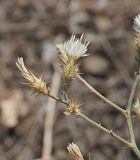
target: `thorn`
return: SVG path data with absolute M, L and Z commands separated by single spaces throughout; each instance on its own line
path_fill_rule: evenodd
M 28 85 L 30 83 L 23 82 L 19 82 L 24 85 Z
M 39 79 L 42 80 L 43 74 L 44 73 L 42 73 Z

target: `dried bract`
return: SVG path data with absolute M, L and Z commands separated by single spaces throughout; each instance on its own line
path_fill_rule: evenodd
M 26 80 L 27 81 L 27 85 L 29 85 L 34 91 L 47 94 L 49 93 L 49 89 L 50 88 L 46 87 L 46 83 L 42 80 L 42 76 L 39 78 L 36 77 L 32 72 L 28 71 L 24 64 L 23 58 L 21 56 L 16 63 L 16 64 L 22 75 Z
M 84 160 L 84 159 L 81 153 L 79 148 L 76 144 L 72 143 L 68 145 L 67 148 L 69 152 L 70 155 L 76 160 Z
M 79 112 L 79 105 L 73 102 L 72 102 L 68 105 L 70 106 L 66 109 L 69 110 L 64 113 L 67 115 L 77 115 Z

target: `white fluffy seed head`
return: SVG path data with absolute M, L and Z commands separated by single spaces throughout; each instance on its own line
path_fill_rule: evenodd
M 134 27 L 133 27 L 136 32 L 140 33 L 140 15 L 139 13 L 136 17 L 135 15 L 134 22 Z
M 87 52 L 87 48 L 89 44 L 90 43 L 86 41 L 82 42 L 83 36 L 83 35 L 79 38 L 81 39 L 76 38 L 75 35 L 72 35 L 70 39 L 70 40 L 67 41 L 61 44 L 58 44 L 57 47 L 60 51 L 60 47 L 62 51 L 62 47 L 64 49 L 65 53 L 69 58 L 69 56 L 71 57 L 75 57 L 79 58 L 87 55 L 86 52 Z

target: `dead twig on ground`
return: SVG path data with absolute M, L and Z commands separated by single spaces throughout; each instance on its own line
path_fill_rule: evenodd
M 44 158 L 51 159 L 52 145 L 53 128 L 54 123 L 55 119 L 55 115 L 56 101 L 54 99 L 50 98 L 49 97 L 48 103 L 46 107 L 46 110 L 44 124 L 44 132 L 43 145 L 42 158 Z M 55 72 L 52 79 L 51 91 L 55 97 L 56 95 L 57 97 L 57 95 L 59 91 L 61 79 L 60 74 L 56 68 L 55 67 Z

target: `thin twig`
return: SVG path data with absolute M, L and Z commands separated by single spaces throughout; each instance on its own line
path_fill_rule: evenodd
M 59 102 L 64 104 L 68 106 L 69 104 L 69 102 L 60 98 L 55 96 L 51 94 L 48 95 L 48 96 L 57 101 L 59 101 Z
M 110 106 L 110 107 L 114 108 L 120 112 L 124 115 L 126 114 L 126 111 L 119 106 L 109 100 L 102 95 L 93 87 L 84 79 L 78 74 L 77 73 L 77 77 L 89 90 L 102 100 Z
M 139 74 L 137 74 L 133 83 L 129 98 L 127 107 L 126 112 L 127 110 L 126 115 L 126 119 L 128 127 L 130 139 L 131 143 L 134 145 L 134 149 L 133 150 L 138 157 L 140 158 L 140 152 L 136 144 L 135 139 L 133 128 L 131 116 L 131 111 L 132 103 L 134 96 L 135 92 L 138 82 L 139 78 Z
M 131 117 L 131 111 L 132 103 L 134 96 L 137 84 L 138 84 L 139 75 L 136 75 L 135 79 L 133 83 L 129 98 L 127 107 L 126 111 L 127 110 L 126 118 L 128 126 L 130 138 L 132 143 L 135 144 L 136 144 L 135 141 L 135 139 L 133 129 Z
M 112 136 L 123 143 L 124 144 L 128 147 L 132 148 L 132 146 L 133 148 L 132 143 L 129 142 L 118 135 L 111 130 L 109 130 L 106 128 L 102 126 L 100 126 L 102 125 L 92 120 L 80 112 L 77 114 L 77 115 L 88 122 L 95 127 L 99 129 L 105 133 L 106 133 Z
M 129 98 L 127 108 L 127 110 L 129 113 L 131 108 L 134 95 L 138 82 L 139 78 L 139 75 L 136 75 L 135 79 L 132 86 L 131 92 Z
M 134 136 L 132 123 L 131 116 L 131 110 L 132 102 L 136 88 L 138 82 L 139 76 L 140 75 L 136 75 L 135 81 L 134 81 L 130 95 L 128 102 L 128 105 L 126 110 L 123 109 L 106 98 L 102 95 L 96 90 L 85 80 L 79 75 L 77 75 L 77 78 L 88 88 L 89 88 L 92 93 L 93 93 L 102 100 L 106 103 L 109 104 L 110 107 L 114 108 L 119 111 L 125 116 L 127 123 L 129 131 L 130 138 L 130 142 L 127 141 L 123 139 L 120 136 L 116 135 L 113 131 L 113 135 L 111 134 L 112 132 L 111 132 L 107 129 L 101 126 L 97 123 L 91 120 L 82 114 L 82 116 L 81 117 L 89 122 L 97 128 L 98 128 L 106 133 L 111 135 L 120 141 L 126 144 L 128 143 L 131 144 L 131 147 L 133 151 L 134 151 L 138 158 L 140 158 L 140 151 L 137 146 L 135 141 L 135 137 Z M 128 146 L 130 147 L 129 144 Z

